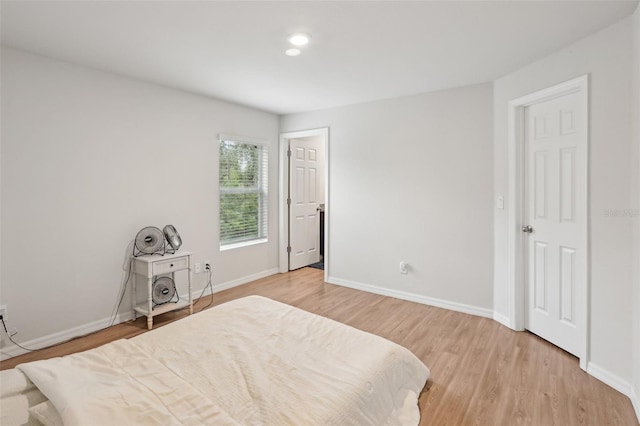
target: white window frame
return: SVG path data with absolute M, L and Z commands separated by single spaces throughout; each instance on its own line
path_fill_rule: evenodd
M 268 241 L 268 222 L 269 218 L 268 205 L 269 192 L 268 187 L 269 149 L 268 141 L 262 139 L 226 134 L 219 134 L 218 139 L 218 152 L 220 152 L 220 144 L 224 141 L 258 146 L 261 150 L 259 155 L 264 156 L 259 161 L 258 182 L 255 188 L 246 189 L 240 190 L 236 188 L 225 191 L 225 188 L 220 185 L 220 181 L 218 178 L 219 191 L 218 189 L 219 211 L 219 224 L 218 228 L 220 233 L 219 243 L 220 251 L 222 251 L 264 243 Z M 258 216 L 258 237 L 249 239 L 234 241 L 223 242 L 221 233 L 222 223 L 220 212 L 221 207 L 221 196 L 226 193 L 258 193 L 259 197 Z M 220 167 L 220 158 L 218 158 L 218 167 Z

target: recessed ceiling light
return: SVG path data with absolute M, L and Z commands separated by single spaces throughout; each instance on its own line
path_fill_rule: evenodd
M 288 56 L 298 56 L 301 52 L 301 50 L 296 48 L 290 48 L 285 51 L 285 54 Z
M 301 33 L 296 33 L 289 36 L 288 41 L 292 44 L 296 46 L 303 46 L 309 43 L 310 37 L 309 35 Z

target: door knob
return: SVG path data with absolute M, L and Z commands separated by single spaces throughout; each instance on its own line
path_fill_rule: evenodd
M 522 232 L 528 233 L 532 233 L 533 231 L 533 229 L 531 225 L 527 225 L 522 227 Z

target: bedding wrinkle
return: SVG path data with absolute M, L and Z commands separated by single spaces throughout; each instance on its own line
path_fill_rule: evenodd
M 14 369 L 5 371 L 2 374 L 2 380 L 0 380 L 0 397 L 6 397 L 16 395 L 20 393 L 26 392 L 32 389 L 35 389 L 35 386 L 31 380 L 21 372 Z
M 55 359 L 25 364 L 19 366 L 53 403 L 66 425 L 124 425 L 128 424 L 171 425 L 198 425 L 209 419 L 216 419 L 218 424 L 236 424 L 231 418 L 227 419 L 224 413 L 208 401 L 205 397 L 154 360 L 145 355 L 133 342 L 120 340 L 91 351 L 90 357 L 86 352 Z M 55 376 L 56 387 L 50 382 Z M 94 374 L 94 369 L 100 373 Z
M 416 425 L 419 420 L 417 398 L 429 375 L 429 369 L 407 349 L 385 339 L 287 305 L 258 296 L 251 296 L 225 303 L 128 340 L 121 340 L 81 354 L 19 366 L 58 409 L 66 425 L 97 424 L 94 419 L 100 419 L 100 425 L 154 424 L 277 425 Z
M 36 419 L 29 411 L 29 407 L 33 407 L 38 405 L 47 401 L 47 399 L 25 375 L 19 370 L 14 369 L 1 371 L 2 376 L 0 382 L 0 425 L 18 425 L 29 426 L 38 424 Z

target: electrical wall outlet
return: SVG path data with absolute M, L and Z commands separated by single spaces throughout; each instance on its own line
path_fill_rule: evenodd
M 7 318 L 7 306 L 5 305 L 0 305 L 0 315 L 5 321 Z
M 399 266 L 399 270 L 400 274 L 408 274 L 408 270 L 409 266 L 407 262 L 401 261 Z
M 203 264 L 205 265 L 204 267 L 205 271 L 209 271 L 212 270 L 211 263 L 211 261 L 207 261 Z
M 201 263 L 195 263 L 195 273 L 198 274 L 202 273 L 203 272 L 202 265 Z

